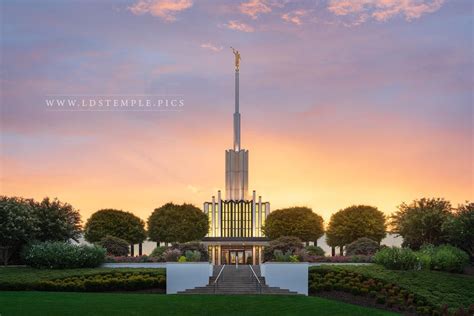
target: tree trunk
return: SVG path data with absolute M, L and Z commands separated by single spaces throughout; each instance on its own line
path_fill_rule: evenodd
M 340 256 L 343 256 L 344 255 L 343 250 L 343 246 L 340 246 Z
M 333 257 L 334 257 L 336 252 L 336 248 L 334 246 L 332 247 L 331 248 L 331 252 Z
M 316 239 L 314 242 L 314 246 L 318 246 L 317 241 Z
M 12 248 L 10 247 L 6 246 L 4 247 L 0 247 L 0 252 L 1 256 L 0 257 L 2 260 L 4 265 L 7 266 L 8 264 L 9 259 L 12 253 L 9 250 Z
M 140 243 L 139 244 L 139 256 L 142 256 L 142 245 L 144 244 Z
M 134 257 L 134 244 L 131 244 L 130 249 L 130 253 L 131 257 Z

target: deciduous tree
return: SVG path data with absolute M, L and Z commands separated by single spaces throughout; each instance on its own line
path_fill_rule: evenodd
M 200 209 L 190 204 L 177 205 L 172 203 L 168 203 L 155 209 L 148 219 L 148 235 L 151 240 L 159 242 L 178 242 L 182 243 L 201 239 L 208 233 L 209 227 L 209 220 L 207 215 L 203 213 Z
M 392 232 L 403 237 L 403 245 L 411 248 L 415 250 L 419 249 L 424 244 L 428 244 L 439 245 L 447 241 L 447 234 L 444 226 L 446 222 L 452 215 L 450 202 L 440 198 L 424 198 L 416 200 L 409 204 L 403 203 L 398 207 L 398 211 L 392 215 L 390 224 L 392 228 Z
M 334 247 L 342 247 L 362 237 L 366 237 L 376 241 L 378 244 L 386 235 L 386 230 L 385 215 L 375 207 L 364 205 L 359 205 L 355 206 L 351 206 L 337 212 L 332 215 L 326 232 L 326 240 L 329 246 Z
M 462 249 L 467 252 L 473 261 L 474 255 L 474 203 L 470 202 L 466 202 L 465 204 L 459 205 L 453 216 L 449 217 L 444 225 L 443 229 L 446 233 L 447 241 L 451 244 Z
M 33 208 L 29 200 L 16 197 L 12 197 L 0 196 L 0 253 L 3 264 L 7 265 L 12 254 L 19 251 L 23 245 L 34 239 L 35 234 L 37 230 L 36 225 L 36 219 L 33 213 Z
M 35 239 L 39 241 L 67 241 L 71 239 L 78 241 L 81 233 L 81 217 L 79 211 L 73 208 L 70 204 L 61 202 L 57 199 L 51 200 L 47 197 L 40 202 L 30 200 L 32 207 L 34 216 L 36 217 L 37 232 L 35 235 Z
M 109 235 L 126 240 L 131 244 L 142 243 L 146 238 L 146 232 L 144 227 L 145 225 L 143 220 L 131 213 L 120 210 L 110 209 L 104 209 L 96 212 L 89 218 L 85 226 L 85 239 L 90 242 L 98 242 L 103 238 Z
M 294 236 L 305 242 L 310 241 L 316 241 L 324 234 L 323 219 L 321 216 L 313 212 L 310 208 L 304 207 L 292 207 L 283 209 L 276 210 L 270 213 L 266 219 L 263 231 L 266 236 L 271 239 L 276 239 L 282 236 Z

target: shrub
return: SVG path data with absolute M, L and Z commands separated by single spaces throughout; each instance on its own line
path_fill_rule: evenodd
M 312 256 L 323 256 L 325 255 L 325 251 L 320 247 L 316 246 L 309 246 L 305 247 L 305 249 L 308 254 Z
M 24 260 L 27 265 L 37 268 L 49 268 L 54 269 L 77 268 L 96 267 L 104 262 L 106 250 L 98 246 L 76 245 L 65 242 L 44 242 L 29 246 L 24 253 Z
M 193 252 L 195 251 L 200 253 L 200 257 L 198 261 L 202 261 L 205 262 L 209 260 L 208 252 L 206 247 L 202 244 L 198 242 L 187 242 L 189 243 L 184 243 L 174 244 L 172 248 L 178 249 L 183 254 L 184 254 L 188 251 L 192 251 Z
M 388 247 L 380 250 L 374 255 L 374 262 L 383 266 L 388 269 L 399 270 L 410 270 L 418 268 L 418 259 L 416 254 L 409 248 Z
M 264 252 L 264 257 L 265 261 L 269 261 L 274 259 L 274 254 L 275 250 L 279 250 L 283 253 L 287 253 L 289 251 L 293 254 L 298 250 L 300 250 L 304 247 L 300 239 L 296 237 L 283 236 L 274 240 L 270 241 L 268 246 L 265 247 Z
M 163 258 L 157 258 L 145 255 L 141 255 L 143 256 L 133 256 L 135 257 L 127 256 L 116 256 L 118 257 L 112 256 L 106 256 L 105 261 L 105 262 L 110 263 L 135 263 L 156 262 L 163 262 Z
M 177 249 L 169 248 L 163 254 L 163 259 L 167 262 L 177 262 L 180 257 L 181 257 L 182 253 L 181 251 Z
M 464 267 L 468 264 L 469 260 L 468 254 L 461 250 L 453 246 L 449 245 L 443 245 L 435 248 L 431 257 L 431 266 L 434 270 L 438 270 L 450 272 L 463 272 Z
M 160 260 L 161 259 L 162 261 L 164 252 L 169 248 L 165 246 L 159 246 L 154 249 L 150 255 L 150 257 L 156 258 Z
M 32 286 L 32 289 L 36 290 L 53 291 L 80 291 L 91 292 L 114 291 L 129 291 L 149 289 L 154 288 L 165 289 L 166 285 L 166 277 L 160 273 L 154 272 L 111 272 L 85 276 L 77 276 L 51 280 L 44 280 Z
M 372 255 L 376 253 L 379 249 L 380 248 L 379 244 L 375 241 L 371 239 L 364 237 L 362 237 L 347 245 L 346 248 L 346 255 Z
M 187 250 L 185 253 L 185 257 L 187 262 L 197 262 L 201 261 L 201 254 L 200 252 L 196 250 L 192 251 L 191 250 Z
M 101 239 L 97 244 L 102 247 L 106 249 L 108 255 L 117 256 L 127 256 L 129 253 L 129 244 L 126 240 L 116 237 L 108 235 L 107 236 Z
M 185 256 L 181 256 L 178 258 L 178 262 L 183 263 L 183 262 L 187 262 L 187 260 Z

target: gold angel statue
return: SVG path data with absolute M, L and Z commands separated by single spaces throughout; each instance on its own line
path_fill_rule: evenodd
M 232 47 L 230 48 L 232 49 L 235 56 L 235 65 L 236 71 L 239 71 L 240 62 L 241 58 L 241 56 L 239 52 L 239 51 Z

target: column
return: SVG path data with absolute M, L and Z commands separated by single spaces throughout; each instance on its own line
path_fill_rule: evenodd
M 221 206 L 221 192 L 219 189 L 218 193 L 218 197 L 217 202 L 218 203 L 217 208 L 217 213 L 218 217 L 216 225 L 217 233 L 215 236 L 217 237 L 221 237 L 221 215 L 222 211 Z
M 216 197 L 212 196 L 211 214 L 211 230 L 210 228 L 211 233 L 210 235 L 211 237 L 215 237 L 216 236 L 215 233 L 216 233 L 215 230 L 215 198 Z

